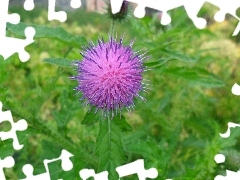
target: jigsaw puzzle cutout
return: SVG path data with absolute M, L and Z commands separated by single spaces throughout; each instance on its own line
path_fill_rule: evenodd
M 231 90 L 233 94 L 239 96 L 240 94 L 240 86 L 236 83 L 232 86 L 232 90 Z M 238 27 L 240 28 L 240 26 Z M 239 25 L 240 25 L 240 24 L 239 23 Z M 239 29 L 239 30 L 240 30 L 240 29 Z
M 19 58 L 22 62 L 26 62 L 30 57 L 30 55 L 26 52 L 24 48 L 28 45 L 34 42 L 33 38 L 35 34 L 35 29 L 31 27 L 26 27 L 25 32 L 26 39 L 21 39 L 9 37 L 6 37 L 6 26 L 7 22 L 11 23 L 12 24 L 18 24 L 20 21 L 20 17 L 19 15 L 15 13 L 9 15 L 8 12 L 9 0 L 1 0 L 0 3 L 0 51 L 0 55 L 2 55 L 4 59 L 6 59 L 15 53 L 18 53 Z
M 13 157 L 9 156 L 5 158 L 3 159 L 4 160 L 0 159 L 0 180 L 6 180 L 5 174 L 4 173 L 3 168 L 10 168 L 14 166 L 15 165 L 15 161 L 14 161 Z
M 7 132 L 0 132 L 0 137 L 2 141 L 9 139 L 13 139 L 13 147 L 15 150 L 19 150 L 23 148 L 23 145 L 20 144 L 18 140 L 18 138 L 16 132 L 19 131 L 23 131 L 27 129 L 28 125 L 26 121 L 27 120 L 22 119 L 16 122 L 14 122 L 12 116 L 11 111 L 7 111 L 3 112 L 2 109 L 2 104 L 0 100 L 0 123 L 6 121 L 10 122 L 11 126 L 11 130 Z
M 91 177 L 95 178 L 93 179 L 96 180 L 108 180 L 108 172 L 106 171 L 104 171 L 100 173 L 96 174 L 94 170 L 92 169 L 82 169 L 79 173 L 79 174 L 82 179 L 82 180 L 86 180 Z
M 34 42 L 33 38 L 36 32 L 34 28 L 32 27 L 28 27 L 26 28 L 24 33 L 26 37 L 26 39 L 21 39 L 9 37 L 6 37 L 6 26 L 7 22 L 11 23 L 12 24 L 17 24 L 20 22 L 20 18 L 19 14 L 16 13 L 8 15 L 9 0 L 1 0 L 0 3 L 0 18 L 1 16 L 0 23 L 0 55 L 2 55 L 5 60 L 15 53 L 18 53 L 19 58 L 22 62 L 26 62 L 30 57 L 29 53 L 25 52 L 25 47 Z M 66 12 L 62 11 L 56 12 L 55 9 L 56 0 L 48 0 L 48 19 L 49 21 L 54 20 L 58 20 L 62 22 L 66 21 L 67 17 L 67 16 Z M 24 5 L 24 9 L 28 11 L 30 11 L 34 9 L 34 0 L 25 0 Z M 71 0 L 70 4 L 72 8 L 79 8 L 81 5 L 81 0 Z
M 171 22 L 171 18 L 167 12 L 170 10 L 183 6 L 185 9 L 188 16 L 193 22 L 196 27 L 200 29 L 202 29 L 206 27 L 207 22 L 204 18 L 198 17 L 197 16 L 197 15 L 199 11 L 202 7 L 205 2 L 208 2 L 218 7 L 219 7 L 220 10 L 215 14 L 214 19 L 219 22 L 222 22 L 225 18 L 226 14 L 230 14 L 234 17 L 240 21 L 240 16 L 239 18 L 236 14 L 236 10 L 240 7 L 240 1 L 232 0 L 227 1 L 225 0 L 199 0 L 195 1 L 191 0 L 162 0 L 158 1 L 152 0 L 145 1 L 147 0 L 127 0 L 127 1 L 138 4 L 134 11 L 134 15 L 139 18 L 141 18 L 145 16 L 145 8 L 147 7 L 153 9 L 158 10 L 162 12 L 161 23 L 162 25 L 166 25 L 170 23 Z M 114 14 L 119 12 L 122 4 L 123 0 L 116 1 L 114 0 L 109 0 L 111 1 L 112 13 Z M 239 33 L 240 29 L 240 22 L 233 33 L 233 36 L 235 36 Z
M 144 167 L 144 160 L 142 159 L 140 159 L 135 161 L 121 166 L 116 168 L 116 170 L 119 176 L 119 179 L 130 175 L 137 174 L 139 180 L 145 180 L 148 178 L 152 179 L 157 177 L 158 175 L 158 173 L 156 169 L 155 168 L 151 168 L 147 170 Z M 96 174 L 94 170 L 92 169 L 82 169 L 79 173 L 80 177 L 84 180 L 86 180 L 91 177 L 92 177 L 96 180 L 108 180 L 108 172 L 106 171 Z
M 216 180 L 232 180 L 239 179 L 240 177 L 240 171 L 235 172 L 230 170 L 226 170 L 226 176 L 218 175 L 213 179 Z M 225 156 L 222 154 L 216 154 L 214 158 L 215 162 L 219 164 L 220 163 L 224 163 L 225 161 Z
M 226 176 L 219 175 L 214 178 L 214 180 L 236 180 L 240 178 L 240 171 L 236 172 L 228 170 L 226 170 Z
M 35 175 L 33 175 L 34 168 L 33 167 L 31 164 L 25 164 L 22 169 L 22 170 L 26 177 L 25 179 L 20 179 L 23 180 L 51 180 L 50 176 L 49 167 L 48 169 L 48 164 L 54 162 L 61 160 L 61 166 L 64 171 L 69 171 L 73 168 L 73 164 L 71 160 L 70 159 L 73 155 L 67 151 L 63 149 L 60 156 L 58 158 L 49 160 L 45 160 L 43 161 L 46 172 L 41 174 Z
M 236 172 L 230 170 L 226 170 L 226 176 L 218 175 L 213 179 L 216 180 L 231 180 L 240 179 L 240 170 Z M 228 124 L 228 128 L 226 132 L 227 133 L 221 134 L 220 132 L 220 136 L 223 138 L 228 138 L 230 135 L 230 130 L 231 128 L 240 127 L 240 124 L 236 124 L 236 123 L 229 122 Z M 216 154 L 214 158 L 215 162 L 219 164 L 220 163 L 224 163 L 225 161 L 225 156 L 222 154 Z
M 240 179 L 240 170 L 236 172 L 228 170 L 226 170 L 226 176 L 218 175 L 213 179 L 216 180 L 227 180 Z M 229 137 L 231 132 L 231 128 L 240 127 L 240 124 L 236 124 L 236 123 L 229 122 L 228 124 L 228 128 L 226 132 L 222 134 L 220 132 L 220 136 L 223 138 L 227 138 Z M 214 158 L 215 162 L 219 164 L 220 163 L 226 162 L 225 161 L 225 156 L 222 154 L 216 154 Z M 232 90 L 231 90 L 234 95 L 240 95 L 240 86 L 236 83 L 235 83 L 232 88 Z
M 24 8 L 26 11 L 30 11 L 34 9 L 35 5 L 34 4 L 34 0 L 25 0 L 24 4 Z
M 228 128 L 226 132 L 222 134 L 220 132 L 220 136 L 223 138 L 228 138 L 230 135 L 230 131 L 231 133 L 230 128 L 240 127 L 240 124 L 232 123 L 233 122 L 228 122 Z
M 57 12 L 55 10 L 56 0 L 48 0 L 48 19 L 49 21 L 54 20 L 59 20 L 61 22 L 65 22 L 67 19 L 67 13 L 65 11 L 61 11 Z M 32 0 L 25 0 L 24 5 L 24 9 L 28 11 L 30 11 L 34 9 L 34 1 Z M 75 8 L 80 8 L 81 6 L 81 0 L 71 0 L 70 5 L 71 7 L 77 9 Z
M 146 180 L 148 178 L 153 179 L 157 177 L 158 176 L 158 172 L 155 168 L 151 168 L 147 170 L 144 167 L 144 160 L 142 159 L 138 159 L 140 160 L 137 160 L 128 164 L 115 168 L 118 173 L 120 178 L 134 174 L 138 174 L 137 175 L 139 179 L 140 180 Z
M 55 9 L 56 0 L 48 0 L 48 19 L 49 21 L 54 20 L 59 20 L 61 22 L 65 22 L 67 19 L 67 13 L 64 11 L 62 11 L 56 12 Z M 71 3 L 70 4 L 72 8 L 79 8 L 81 5 L 81 1 L 79 0 L 71 0 Z

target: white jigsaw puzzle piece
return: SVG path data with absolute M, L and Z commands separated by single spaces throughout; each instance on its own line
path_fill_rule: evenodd
M 65 11 L 61 11 L 57 12 L 55 11 L 56 1 L 57 0 L 48 0 L 48 19 L 49 21 L 54 20 L 59 20 L 61 22 L 65 22 L 67 19 L 67 13 Z M 81 0 L 71 0 L 70 5 L 73 8 L 80 8 L 81 6 Z
M 61 165 L 63 170 L 66 171 L 68 171 L 72 169 L 73 168 L 73 164 L 71 160 L 70 161 L 70 157 L 71 157 L 74 155 L 65 150 L 62 150 L 60 157 L 56 158 L 57 159 L 48 160 L 44 160 L 44 164 L 46 168 L 48 168 L 48 164 L 56 161 L 60 160 L 62 161 Z
M 220 10 L 215 14 L 214 19 L 219 22 L 220 22 L 224 21 L 226 14 L 230 14 L 239 20 L 240 20 L 240 18 L 236 15 L 236 11 L 240 6 L 240 1 L 232 0 L 227 0 L 229 1 L 223 0 L 206 0 L 210 3 L 218 7 Z
M 158 174 L 158 170 L 157 172 L 156 168 L 151 168 L 147 170 L 144 167 L 144 160 L 142 159 L 138 159 L 140 160 L 137 160 L 128 164 L 115 168 L 118 173 L 120 178 L 131 175 L 136 174 L 138 175 L 139 180 L 146 180 L 147 178 L 154 179 L 152 178 L 157 178 Z
M 228 128 L 226 132 L 222 134 L 220 132 L 220 136 L 223 138 L 228 138 L 230 135 L 230 130 L 231 128 L 240 127 L 240 124 L 232 123 L 233 122 L 228 122 Z
M 226 170 L 226 176 L 218 175 L 213 179 L 216 180 L 231 180 L 240 179 L 240 171 L 235 172 L 230 170 Z M 226 133 L 222 134 L 220 134 L 221 137 L 226 138 L 230 136 L 230 128 L 240 127 L 240 124 L 237 124 L 230 122 L 228 124 L 228 129 Z M 226 162 L 225 161 L 225 156 L 222 154 L 216 154 L 214 158 L 215 162 L 219 164 L 220 163 Z
M 96 180 L 108 180 L 108 172 L 106 171 L 104 171 L 100 173 L 96 174 L 94 170 L 92 169 L 82 169 L 79 173 L 79 174 L 82 179 L 82 180 L 86 180 L 91 177 L 95 178 L 93 179 Z
M 240 20 L 233 34 L 233 36 L 237 36 L 239 34 L 240 30 Z
M 231 90 L 233 94 L 239 96 L 240 94 L 240 86 L 236 83 L 232 86 L 232 90 Z M 240 29 L 240 22 L 239 24 L 239 31 Z
M 36 175 L 33 175 L 33 171 L 34 169 L 32 165 L 30 164 L 25 164 L 22 169 L 23 172 L 26 176 L 27 177 L 23 180 L 51 180 L 49 172 L 47 171 L 44 173 Z
M 51 180 L 48 165 L 50 163 L 60 160 L 62 161 L 61 165 L 63 170 L 65 171 L 69 171 L 73 168 L 73 164 L 71 160 L 70 159 L 73 155 L 67 151 L 63 149 L 60 156 L 57 158 L 49 160 L 45 160 L 43 161 L 46 171 L 46 172 L 41 174 L 35 175 L 33 175 L 34 168 L 33 167 L 31 164 L 25 164 L 22 169 L 22 170 L 26 177 L 25 179 L 20 179 L 23 180 Z
M 23 145 L 20 144 L 18 140 L 18 138 L 16 132 L 19 131 L 23 131 L 27 129 L 28 125 L 26 121 L 27 120 L 22 119 L 18 121 L 15 123 L 13 120 L 12 116 L 11 111 L 7 111 L 3 112 L 2 109 L 2 104 L 0 101 L 0 123 L 7 121 L 11 123 L 11 130 L 7 132 L 0 132 L 0 137 L 2 141 L 9 139 L 13 139 L 13 147 L 15 150 L 19 150 L 23 148 Z
M 34 9 L 35 5 L 34 4 L 34 0 L 25 0 L 24 4 L 24 8 L 26 11 L 30 11 Z
M 71 0 L 70 6 L 75 9 L 82 7 L 81 6 L 81 0 Z
M 215 16 L 215 20 L 220 22 L 224 20 L 227 13 L 229 13 L 240 21 L 240 18 L 236 15 L 236 11 L 240 6 L 240 1 L 232 0 L 227 1 L 225 0 L 194 0 L 196 1 L 190 0 L 158 0 L 160 1 L 151 0 L 145 1 L 147 0 L 127 0 L 127 1 L 138 4 L 137 5 L 136 9 L 135 7 L 134 15 L 139 18 L 141 18 L 145 16 L 145 9 L 146 7 L 157 10 L 162 11 L 161 24 L 166 25 L 170 23 L 171 22 L 171 18 L 167 12 L 170 10 L 183 6 L 185 9 L 188 16 L 193 22 L 196 27 L 200 29 L 201 29 L 205 28 L 207 23 L 206 19 L 198 17 L 197 16 L 197 15 L 199 11 L 202 7 L 205 2 L 208 2 L 220 8 L 219 12 L 217 12 Z M 114 1 L 116 0 L 111 0 L 112 13 L 115 14 L 119 12 L 122 4 L 124 0 Z M 234 36 L 238 34 L 240 30 L 240 24 L 239 24 L 233 34 Z
M 188 17 L 192 20 L 194 24 L 198 29 L 202 29 L 206 27 L 207 23 L 207 21 L 203 18 L 198 17 L 197 15 L 200 10 L 202 7 L 205 1 L 206 0 L 199 0 L 195 1 L 189 0 L 183 0 L 185 1 L 184 3 L 184 7 L 187 13 Z
M 235 180 L 240 179 L 240 171 L 234 172 L 235 171 L 226 170 L 226 176 L 218 175 L 213 179 L 216 180 Z
M 35 34 L 35 29 L 31 27 L 26 27 L 25 32 L 26 39 L 21 39 L 9 37 L 6 37 L 6 23 L 8 22 L 12 24 L 18 24 L 20 21 L 20 16 L 17 14 L 13 14 L 9 15 L 8 12 L 9 0 L 1 0 L 0 3 L 0 51 L 0 56 L 1 54 L 5 60 L 15 53 L 18 53 L 19 57 L 19 58 L 22 62 L 26 62 L 30 57 L 30 55 L 25 51 L 25 47 L 30 44 L 34 42 L 33 38 Z
M 240 1 L 238 0 L 227 0 L 229 1 L 223 0 L 209 0 L 207 1 L 213 4 L 218 7 L 219 7 L 220 10 L 215 14 L 214 18 L 217 22 L 221 22 L 224 21 L 226 14 L 230 14 L 237 19 L 238 19 L 239 22 L 232 36 L 235 36 L 239 34 L 240 28 L 240 16 L 239 18 L 236 14 L 237 9 L 240 7 Z
M 225 161 L 225 156 L 222 154 L 216 154 L 214 158 L 215 162 L 219 164 L 220 163 L 224 163 Z
M 48 19 L 49 21 L 54 20 L 59 20 L 61 22 L 65 22 L 67 19 L 67 13 L 65 11 L 61 11 L 57 12 L 55 10 L 56 0 L 48 0 Z
M 13 157 L 9 156 L 5 158 L 3 159 L 4 160 L 0 159 L 0 180 L 6 180 L 5 174 L 4 173 L 3 168 L 10 168 L 14 166 L 15 165 L 15 161 L 14 161 Z
M 132 2 L 138 4 L 134 12 L 134 15 L 139 18 L 141 18 L 145 16 L 145 8 L 147 7 L 153 9 L 158 10 L 162 12 L 161 23 L 162 25 L 166 25 L 170 23 L 171 23 L 171 18 L 167 12 L 170 10 L 183 6 L 184 6 L 189 17 L 194 23 L 198 28 L 204 28 L 206 25 L 206 20 L 202 18 L 197 17 L 197 15 L 203 4 L 204 4 L 205 0 L 191 1 L 193 0 L 177 0 L 179 1 L 173 0 L 163 0 L 159 1 L 151 0 L 146 1 L 144 0 L 129 0 L 127 1 Z M 111 0 L 112 9 L 112 13 L 116 13 L 119 12 L 122 4 L 123 0 L 122 0 L 117 3 L 116 4 L 114 0 Z

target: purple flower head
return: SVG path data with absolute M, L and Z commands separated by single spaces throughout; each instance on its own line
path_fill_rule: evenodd
M 82 92 L 82 100 L 87 100 L 86 102 L 92 106 L 96 107 L 96 111 L 101 108 L 105 113 L 105 115 L 109 115 L 111 112 L 112 117 L 120 111 L 122 107 L 126 107 L 129 111 L 131 107 L 133 108 L 134 104 L 133 99 L 137 96 L 144 100 L 144 98 L 139 95 L 139 91 L 143 90 L 142 82 L 143 78 L 142 76 L 144 69 L 143 60 L 148 58 L 133 52 L 132 48 L 133 42 L 128 46 L 124 46 L 122 43 L 123 39 L 122 37 L 118 43 L 114 38 L 110 37 L 108 42 L 104 42 L 103 38 L 98 40 L 98 44 L 94 45 L 93 43 L 82 52 L 83 60 L 74 62 L 78 69 L 78 75 L 72 78 L 78 80 L 78 85 L 75 89 Z

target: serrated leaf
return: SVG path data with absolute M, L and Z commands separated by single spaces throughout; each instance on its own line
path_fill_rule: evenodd
M 125 117 L 123 116 L 121 116 L 121 119 L 119 119 L 115 120 L 116 125 L 120 127 L 122 131 L 132 131 L 132 126 L 127 122 Z
M 42 62 L 45 62 L 56 65 L 70 68 L 74 67 L 72 65 L 72 60 L 64 58 L 47 58 L 42 60 L 44 61 Z
M 86 45 L 87 43 L 86 39 L 82 36 L 76 36 L 66 31 L 61 27 L 51 27 L 39 25 L 31 24 L 26 24 L 21 22 L 16 25 L 15 25 L 8 23 L 7 24 L 7 30 L 11 31 L 13 33 L 21 36 L 25 36 L 24 30 L 25 32 L 26 27 L 33 27 L 36 31 L 34 38 L 50 38 L 55 39 L 59 41 L 63 42 L 69 45 L 79 48 L 83 45 Z
M 206 87 L 221 87 L 225 85 L 223 81 L 218 78 L 214 75 L 203 69 L 197 68 L 193 69 L 183 68 L 175 68 L 171 69 L 165 69 L 161 72 L 163 73 L 178 77 L 182 78 L 186 80 L 190 83 L 196 85 L 198 85 Z
M 57 111 L 53 111 L 53 115 L 55 120 L 57 123 L 59 129 L 64 129 L 68 123 L 75 115 L 78 111 L 79 107 L 78 105 L 79 103 L 78 101 L 74 101 L 74 102 L 68 98 L 68 93 L 70 92 L 64 91 L 63 92 L 60 97 L 61 109 Z
M 109 179 L 117 179 L 119 178 L 117 173 L 116 172 L 115 168 L 121 165 L 125 162 L 125 155 L 122 143 L 121 134 L 121 130 L 119 126 L 117 125 L 115 121 L 119 121 L 122 120 L 116 117 L 112 120 L 100 120 L 100 127 L 99 134 L 97 139 L 95 152 L 99 157 L 99 161 L 98 172 L 101 172 L 107 170 L 109 173 Z

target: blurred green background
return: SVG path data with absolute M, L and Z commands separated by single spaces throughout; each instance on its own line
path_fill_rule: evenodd
M 148 93 L 140 92 L 148 100 L 144 104 L 140 99 L 136 99 L 135 109 L 131 114 L 124 110 L 123 114 L 131 127 L 126 126 L 121 135 L 125 156 L 125 163 L 132 162 L 137 159 L 144 158 L 146 168 L 155 167 L 159 173 L 158 180 L 167 178 L 192 180 L 210 180 L 219 174 L 224 175 L 226 169 L 237 171 L 240 167 L 240 129 L 236 128 L 231 130 L 231 136 L 227 139 L 220 138 L 219 133 L 226 132 L 228 122 L 240 123 L 240 110 L 239 98 L 231 93 L 232 85 L 240 80 L 240 69 L 238 65 L 240 60 L 240 36 L 231 37 L 238 21 L 230 15 L 221 23 L 215 22 L 213 18 L 217 8 L 210 4 L 205 4 L 198 15 L 209 20 L 206 29 L 200 30 L 195 27 L 182 7 L 169 12 L 172 18 L 171 24 L 162 27 L 156 13 L 140 19 L 135 18 L 130 11 L 128 19 L 121 23 L 116 23 L 115 32 L 118 38 L 125 34 L 124 42 L 127 46 L 131 39 L 136 39 L 133 49 L 147 51 L 151 58 L 144 64 L 152 69 L 144 74 L 144 78 L 150 80 L 151 88 Z M 12 154 L 16 162 L 14 168 L 4 169 L 7 179 L 25 178 L 21 169 L 24 164 L 29 163 L 33 165 L 35 174 L 44 173 L 43 160 L 58 157 L 62 149 L 66 149 L 73 154 L 74 169 L 69 172 L 62 171 L 58 162 L 50 166 L 51 178 L 79 179 L 79 171 L 83 168 L 92 168 L 97 169 L 99 158 L 94 151 L 99 127 L 95 121 L 99 117 L 91 115 L 85 115 L 89 108 L 78 101 L 80 94 L 75 95 L 73 88 L 78 84 L 68 78 L 77 74 L 73 68 L 44 62 L 45 58 L 66 58 L 70 60 L 81 60 L 79 50 L 91 40 L 95 43 L 101 35 L 107 40 L 112 21 L 107 15 L 93 12 L 87 12 L 82 9 L 72 12 L 68 12 L 67 22 L 47 21 L 47 9 L 35 8 L 32 12 L 27 12 L 22 8 L 11 8 L 9 12 L 18 12 L 21 16 L 21 23 L 42 25 L 49 29 L 59 27 L 68 32 L 75 37 L 83 37 L 80 45 L 67 42 L 64 37 L 44 36 L 35 38 L 35 42 L 26 48 L 32 57 L 26 63 L 22 63 L 16 54 L 4 61 L 0 56 L 0 100 L 2 101 L 4 110 L 11 110 L 15 121 L 19 119 L 26 119 L 29 126 L 25 132 L 19 132 L 18 136 L 24 147 L 21 151 L 14 151 L 11 140 L 1 141 L 0 146 L 0 159 Z M 226 157 L 225 163 L 216 164 L 213 157 L 219 153 L 223 153 Z M 15 31 L 14 26 L 8 26 L 7 36 L 23 37 Z M 11 128 L 10 123 L 4 121 L 0 126 L 0 131 L 7 131 Z M 137 179 L 136 174 L 125 179 Z M 80 123 L 85 119 L 86 124 Z M 86 121 L 87 117 L 93 121 Z

